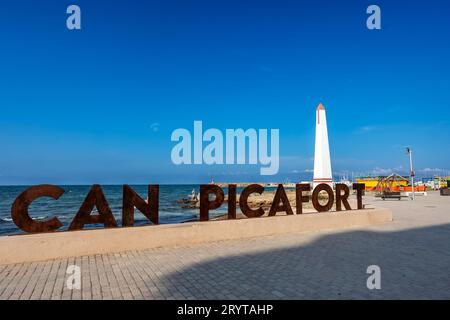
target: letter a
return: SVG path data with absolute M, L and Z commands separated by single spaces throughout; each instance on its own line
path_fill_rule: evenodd
M 173 147 L 171 154 L 171 158 L 172 162 L 176 165 L 185 164 L 191 164 L 191 135 L 189 131 L 185 129 L 180 128 L 173 131 L 171 137 L 171 141 L 181 141 Z
M 380 30 L 381 28 L 381 10 L 379 6 L 375 5 L 370 5 L 367 9 L 366 14 L 372 14 L 368 17 L 367 22 L 367 27 L 370 31 L 375 29 Z
M 79 6 L 75 5 L 70 5 L 69 7 L 68 5 L 66 12 L 68 14 L 72 14 L 67 18 L 66 23 L 66 25 L 69 30 L 75 30 L 73 29 L 80 30 L 81 28 L 81 10 Z
M 68 289 L 71 290 L 75 290 L 73 289 L 80 290 L 81 288 L 81 269 L 79 266 L 73 265 L 69 265 L 67 269 L 66 270 L 66 274 L 67 274 L 71 275 L 67 278 L 66 284 Z
M 370 265 L 372 266 L 368 266 L 366 273 L 370 275 L 367 280 L 366 284 L 368 289 L 370 290 L 377 289 L 381 289 L 381 270 L 379 266 L 375 265 Z
M 98 185 L 93 185 L 90 191 L 86 197 L 80 208 L 78 212 L 71 223 L 68 229 L 70 231 L 83 229 L 85 224 L 103 224 L 105 228 L 113 228 L 117 227 L 117 224 L 108 203 L 100 186 Z M 97 208 L 98 214 L 96 215 L 90 215 L 95 206 Z

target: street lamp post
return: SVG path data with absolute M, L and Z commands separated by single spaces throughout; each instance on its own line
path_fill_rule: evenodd
M 410 173 L 412 189 L 412 200 L 415 200 L 415 196 L 414 179 L 415 173 L 413 169 L 412 152 L 412 150 L 409 146 L 408 148 L 407 146 L 406 151 L 409 156 L 410 164 Z

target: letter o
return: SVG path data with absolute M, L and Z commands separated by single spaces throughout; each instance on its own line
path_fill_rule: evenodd
M 314 189 L 312 196 L 312 202 L 315 209 L 319 212 L 325 212 L 330 211 L 334 203 L 334 193 L 332 188 L 327 184 L 322 183 L 322 184 L 317 185 Z M 328 195 L 328 200 L 326 204 L 325 205 L 321 205 L 319 201 L 319 194 L 321 191 L 325 191 Z

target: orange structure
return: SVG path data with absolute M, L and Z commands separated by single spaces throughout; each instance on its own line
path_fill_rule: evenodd
M 411 192 L 413 187 L 409 185 L 409 179 L 404 177 L 397 174 L 393 174 L 389 176 L 377 177 L 371 177 L 357 178 L 357 183 L 364 183 L 366 187 L 366 191 L 374 191 L 380 193 L 384 191 L 395 192 Z M 423 186 L 415 186 L 414 191 L 418 192 L 422 192 L 426 191 L 426 186 L 422 185 Z

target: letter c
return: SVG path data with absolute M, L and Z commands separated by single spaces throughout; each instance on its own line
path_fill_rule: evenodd
M 64 189 L 53 185 L 37 185 L 39 186 L 34 186 L 27 189 L 16 198 L 12 206 L 11 213 L 12 219 L 17 226 L 24 231 L 32 233 L 37 233 L 55 231 L 63 225 L 57 217 L 56 217 L 43 221 L 36 221 L 29 216 L 28 208 L 31 203 L 38 198 L 46 196 L 51 197 L 56 200 L 64 193 Z
M 263 208 L 259 208 L 255 210 L 251 209 L 248 204 L 247 201 L 250 194 L 255 193 L 262 194 L 264 191 L 264 187 L 260 185 L 256 184 L 252 184 L 248 186 L 242 191 L 242 192 L 240 196 L 239 203 L 240 208 L 243 214 L 249 218 L 254 218 L 263 216 L 265 212 Z

